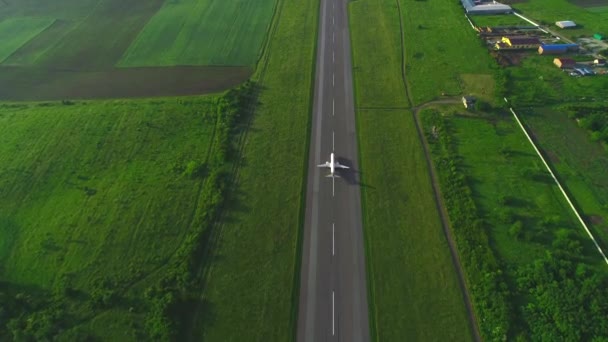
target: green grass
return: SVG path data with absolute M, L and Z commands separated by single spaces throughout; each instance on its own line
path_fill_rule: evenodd
M 533 301 L 529 294 L 529 288 L 517 286 L 526 273 L 525 269 L 534 262 L 547 256 L 548 251 L 552 254 L 559 255 L 554 243 L 561 231 L 567 231 L 584 245 L 580 255 L 576 255 L 576 261 L 591 267 L 596 272 L 605 273 L 605 264 L 585 232 L 578 222 L 555 184 L 545 171 L 544 166 L 519 128 L 510 117 L 491 116 L 477 117 L 448 115 L 446 118 L 449 129 L 439 134 L 449 134 L 455 147 L 454 151 L 458 159 L 457 166 L 466 176 L 466 183 L 470 186 L 472 196 L 489 235 L 491 246 L 501 261 L 502 269 L 515 311 L 514 317 L 508 317 L 511 327 L 508 336 L 525 335 L 528 328 L 535 325 L 524 313 L 528 304 L 547 305 Z M 509 230 L 517 222 L 521 222 L 523 229 L 518 237 Z M 441 113 L 460 113 L 461 109 L 454 108 Z M 561 306 L 560 310 L 573 312 L 571 308 Z M 438 167 L 440 173 L 448 171 Z
M 543 106 L 556 104 L 564 102 L 594 102 L 602 99 L 608 86 L 608 75 L 599 75 L 584 77 L 572 77 L 556 67 L 553 63 L 554 56 L 543 56 L 533 55 L 526 58 L 520 66 L 507 68 L 510 74 L 508 97 L 515 107 L 522 106 L 538 105 Z M 584 57 L 583 60 L 592 61 L 591 57 Z
M 594 7 L 587 7 L 586 10 L 589 11 L 596 13 L 604 13 L 608 12 L 608 6 L 598 6 Z
M 208 0 L 202 1 L 185 0 L 177 2 L 167 0 L 164 5 L 150 20 L 129 48 L 118 65 L 123 67 L 136 66 L 208 65 L 254 65 L 257 61 L 259 53 L 272 17 L 273 10 L 276 0 L 216 1 Z
M 356 96 L 358 136 L 362 177 L 362 199 L 366 244 L 372 337 L 378 340 L 471 340 L 471 334 L 465 308 L 435 203 L 425 159 L 411 112 L 402 108 L 409 107 L 409 102 L 402 79 L 399 14 L 396 1 L 360 0 L 349 4 L 350 21 Z
M 578 6 L 567 0 L 530 0 L 532 1 L 518 2 L 512 6 L 518 10 L 525 16 L 537 22 L 546 24 L 556 31 L 566 36 L 571 38 L 583 35 L 590 36 L 594 33 L 599 32 L 608 32 L 608 17 L 601 12 L 592 12 L 583 7 Z M 561 29 L 554 25 L 556 21 L 571 20 L 577 23 L 580 27 L 569 29 Z
M 587 220 L 595 228 L 593 233 L 603 240 L 605 246 L 608 239 L 608 176 L 606 172 L 608 168 L 608 156 L 605 149 L 598 143 L 591 141 L 589 133 L 582 128 L 578 127 L 576 122 L 558 109 L 544 108 L 539 108 L 523 112 L 526 124 L 533 132 L 540 146 L 558 173 L 563 184 L 571 194 L 573 199 Z
M 79 102 L 71 106 L 58 103 L 42 103 L 0 104 L 0 216 L 0 254 L 2 291 L 23 292 L 30 298 L 44 298 L 54 302 L 44 307 L 50 310 L 59 305 L 65 313 L 61 324 L 66 335 L 79 328 L 106 340 L 136 340 L 146 308 L 143 302 L 143 289 L 153 284 L 166 270 L 167 264 L 192 228 L 191 224 L 199 214 L 196 210 L 202 201 L 200 190 L 206 178 L 188 176 L 183 173 L 190 162 L 203 165 L 214 151 L 211 145 L 215 129 L 216 113 L 214 97 L 125 101 Z M 90 303 L 102 279 L 110 282 L 121 303 L 110 302 L 111 315 Z M 122 328 L 108 331 L 108 325 Z M 63 296 L 66 289 L 75 294 Z
M 391 1 L 364 0 L 349 3 L 349 15 L 352 46 L 354 86 L 358 105 L 362 107 L 408 107 L 408 101 L 402 80 L 401 67 L 401 59 L 402 53 L 400 37 L 399 18 L 396 3 Z M 370 13 L 374 13 L 374 25 L 362 24 L 370 20 Z M 366 82 L 358 82 L 362 78 Z M 370 84 L 383 86 L 376 86 L 370 87 Z
M 474 74 L 491 75 L 495 73 L 496 64 L 488 54 L 486 49 L 464 17 L 462 7 L 458 2 L 446 0 L 432 1 L 400 0 L 402 8 L 406 57 L 406 69 L 407 81 L 411 89 L 413 101 L 416 105 L 438 98 L 443 92 L 447 95 L 465 95 L 470 92 L 464 85 L 461 78 L 461 74 Z
M 16 18 L 10 18 L 0 21 L 0 40 L 3 44 L 0 44 L 0 63 L 10 56 L 10 55 L 53 23 L 53 19 L 46 18 L 26 17 L 18 17 Z
M 423 341 L 464 341 L 472 339 L 463 300 L 435 204 L 425 159 L 411 112 L 403 110 L 360 110 L 357 115 L 363 187 L 364 224 L 367 247 L 367 258 L 372 310 L 369 315 L 375 322 L 375 340 L 382 341 L 410 340 Z M 357 82 L 365 83 L 366 79 L 358 79 Z
M 281 0 L 276 18 L 276 30 L 270 39 L 266 67 L 262 63 L 258 77 L 262 91 L 242 154 L 243 163 L 239 170 L 232 201 L 227 208 L 221 226 L 221 232 L 211 265 L 202 304 L 194 316 L 192 338 L 213 341 L 283 341 L 290 340 L 295 332 L 294 308 L 297 304 L 297 283 L 293 279 L 299 275 L 298 239 L 301 222 L 302 191 L 305 180 L 304 171 L 307 159 L 308 133 L 318 10 L 318 1 Z
M 503 15 L 474 15 L 470 17 L 474 24 L 479 27 L 487 27 L 510 26 L 530 26 L 532 25 L 519 17 L 511 14 L 505 14 Z

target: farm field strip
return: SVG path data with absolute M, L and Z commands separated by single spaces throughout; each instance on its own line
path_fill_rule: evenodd
M 17 17 L 0 20 L 0 48 L 0 63 L 1 63 L 22 46 L 52 24 L 54 20 L 47 18 L 23 17 Z
M 608 265 L 608 259 L 602 249 L 589 229 L 587 225 L 572 202 L 570 198 L 567 194 L 551 168 L 544 158 L 517 115 L 511 107 L 509 110 L 513 115 L 516 121 L 528 140 L 543 163 L 545 167 L 558 187 L 565 199 L 576 216 L 578 220 L 583 227 L 587 234 L 602 257 Z
M 256 63 L 271 20 L 273 9 L 278 0 L 216 1 L 208 0 L 202 1 L 186 0 L 181 2 L 166 1 L 162 8 L 152 17 L 118 63 L 121 67 L 144 66 L 203 65 L 241 65 L 250 66 Z

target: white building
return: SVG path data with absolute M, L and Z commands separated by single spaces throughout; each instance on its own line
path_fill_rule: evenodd
M 571 21 L 559 21 L 555 23 L 556 25 L 557 26 L 563 29 L 564 28 L 569 28 L 576 27 L 576 26 L 575 22 Z
M 464 8 L 466 13 L 471 14 L 501 14 L 512 13 L 512 9 L 510 6 L 493 1 L 494 2 L 475 4 L 473 0 L 460 0 Z

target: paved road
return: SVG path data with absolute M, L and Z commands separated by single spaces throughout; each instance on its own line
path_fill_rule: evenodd
M 321 0 L 313 115 L 311 135 L 302 261 L 297 340 L 302 342 L 339 341 L 357 342 L 369 340 L 368 308 L 359 183 L 358 168 L 350 46 L 346 5 L 348 0 Z M 342 173 L 340 179 L 325 178 L 328 170 L 315 167 L 327 160 L 333 150 L 339 163 L 351 166 L 353 171 Z

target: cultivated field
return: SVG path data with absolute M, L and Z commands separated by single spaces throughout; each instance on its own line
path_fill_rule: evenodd
M 2 236 L 0 247 L 0 296 L 4 309 L 0 338 L 47 340 L 56 337 L 72 340 L 94 339 L 111 340 L 144 340 L 160 329 L 149 324 L 153 319 L 154 295 L 148 293 L 161 278 L 173 273 L 176 266 L 186 258 L 189 238 L 206 226 L 204 218 L 215 204 L 210 197 L 218 190 L 213 175 L 222 165 L 220 137 L 218 97 L 133 101 L 0 104 L 0 232 Z
M 302 225 L 303 191 L 305 187 L 309 121 L 311 113 L 312 86 L 318 17 L 318 1 L 281 0 L 269 46 L 256 75 L 261 91 L 250 128 L 240 142 L 241 152 L 230 199 L 220 224 L 216 227 L 218 235 L 211 256 L 211 262 L 203 268 L 200 277 L 205 283 L 201 303 L 193 312 L 188 328 L 191 340 L 228 341 L 288 341 L 295 335 L 297 312 L 300 260 L 298 256 L 300 230 Z
M 71 0 L 63 0 L 55 5 L 47 4 L 40 0 L 21 1 L 7 0 L 0 17 L 0 36 L 3 42 L 0 52 L 0 88 L 11 90 L 0 94 L 0 100 L 38 100 L 45 99 L 134 97 L 166 95 L 186 95 L 221 90 L 237 85 L 251 76 L 271 22 L 275 1 L 267 0 L 262 3 L 253 1 L 236 2 L 186 1 L 178 3 L 160 0 L 128 2 L 117 0 L 102 0 L 86 7 Z M 194 77 L 184 77 L 183 70 L 186 66 Z M 165 85 L 163 80 L 168 80 L 171 85 Z M 224 66 L 218 73 L 217 66 Z
M 409 102 L 402 76 L 402 54 L 399 13 L 393 1 L 361 0 L 350 4 L 349 10 L 353 48 L 353 69 L 355 77 L 357 120 L 362 178 L 362 198 L 370 296 L 370 315 L 373 338 L 380 340 L 469 340 L 472 334 L 455 271 L 432 192 L 428 170 L 411 111 L 407 110 Z
M 252 66 L 256 63 L 272 17 L 275 0 L 253 1 L 224 1 L 220 2 L 208 0 L 204 1 L 188 0 L 177 2 L 168 1 L 150 20 L 126 52 L 119 64 L 124 67 L 143 66 L 204 65 L 247 65 Z
M 2 45 L 0 45 L 0 62 L 3 61 L 18 49 L 25 43 L 37 35 L 50 25 L 54 22 L 53 21 L 45 18 L 31 18 L 24 17 L 20 18 L 10 18 L 0 21 L 0 41 L 2 41 Z

